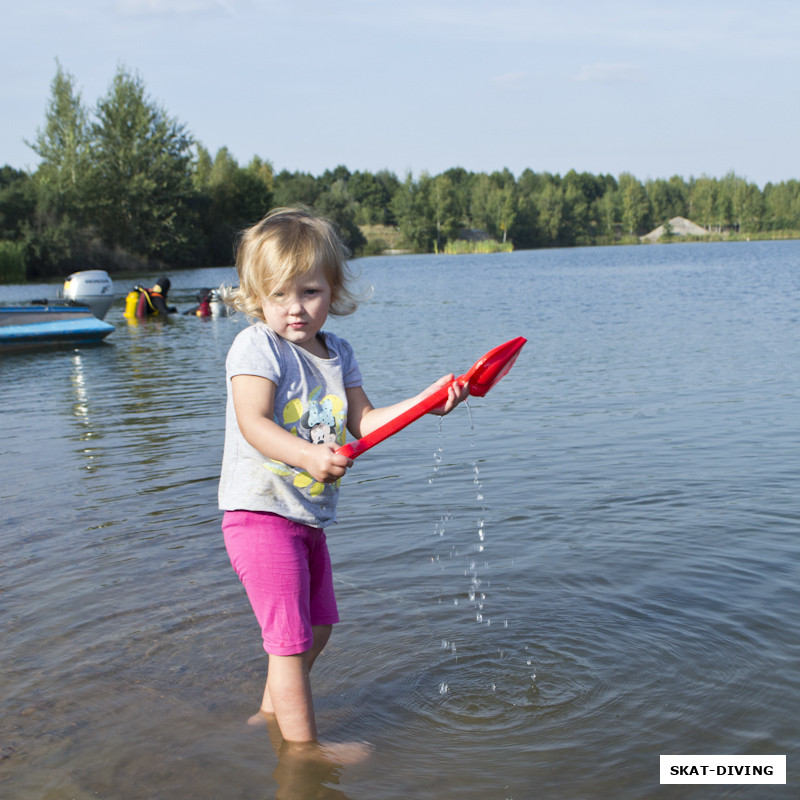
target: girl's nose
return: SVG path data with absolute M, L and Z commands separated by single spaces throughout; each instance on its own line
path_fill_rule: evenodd
M 302 309 L 302 304 L 299 297 L 295 296 L 289 299 L 288 307 L 289 313 L 294 314 L 301 313 Z

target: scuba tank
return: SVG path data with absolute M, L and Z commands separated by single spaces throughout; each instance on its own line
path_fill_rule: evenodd
M 162 298 L 162 294 L 137 284 L 129 293 L 126 298 L 126 307 L 125 316 L 140 318 L 144 318 L 153 315 L 158 315 L 159 311 L 153 303 L 153 297 Z
M 128 318 L 135 318 L 137 315 L 137 309 L 139 301 L 139 291 L 135 288 L 130 291 L 126 297 L 124 316 Z

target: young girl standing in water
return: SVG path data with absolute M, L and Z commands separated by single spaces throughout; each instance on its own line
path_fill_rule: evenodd
M 260 710 L 268 719 L 274 714 L 285 742 L 310 743 L 318 737 L 308 673 L 327 642 L 334 623 L 339 622 L 324 527 L 335 521 L 339 483 L 353 461 L 335 451 L 345 442 L 346 430 L 359 439 L 448 383 L 448 400 L 433 413 L 448 414 L 467 393 L 446 375 L 418 396 L 385 408 L 373 408 L 363 388 L 360 371 L 349 343 L 322 329 L 328 315 L 351 314 L 358 305 L 347 284 L 346 250 L 332 224 L 302 209 L 277 209 L 242 234 L 235 259 L 240 285 L 228 293 L 230 304 L 257 321 L 238 334 L 226 358 L 227 400 L 225 442 L 219 491 L 226 548 L 261 626 L 264 648 L 269 655 L 268 675 Z

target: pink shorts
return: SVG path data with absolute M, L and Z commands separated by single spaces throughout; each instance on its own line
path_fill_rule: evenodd
M 275 655 L 293 655 L 308 651 L 313 643 L 312 626 L 333 624 L 339 621 L 333 586 L 331 564 L 324 530 L 297 523 L 272 513 L 239 510 L 225 512 L 222 524 L 226 548 L 233 567 L 242 582 L 261 628 L 265 651 Z

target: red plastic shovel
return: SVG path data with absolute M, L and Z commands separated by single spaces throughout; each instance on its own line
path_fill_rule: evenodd
M 467 385 L 471 396 L 483 397 L 496 383 L 508 373 L 527 340 L 522 337 L 518 337 L 492 349 L 478 360 L 466 374 L 459 376 L 454 380 L 461 386 Z M 449 385 L 445 385 L 404 412 L 367 435 L 356 441 L 344 445 L 335 451 L 352 459 L 394 434 L 447 400 Z

